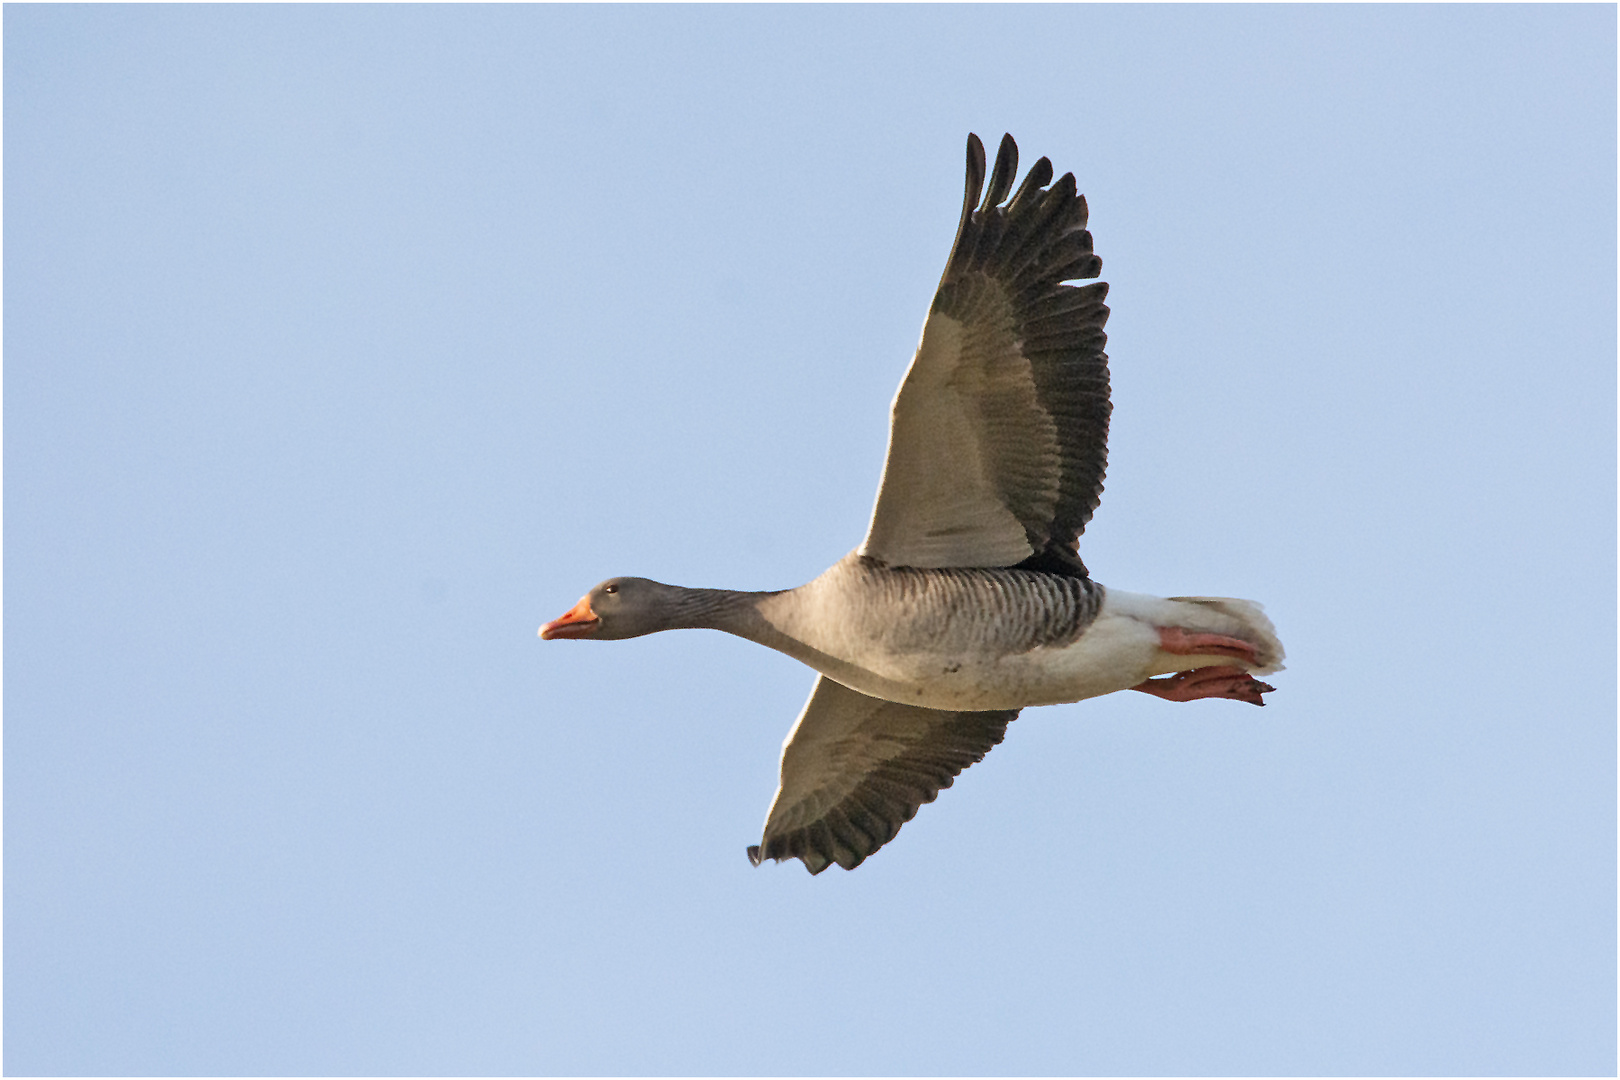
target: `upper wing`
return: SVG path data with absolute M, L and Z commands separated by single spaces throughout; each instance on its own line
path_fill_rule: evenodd
M 800 858 L 813 875 L 834 862 L 850 870 L 894 837 L 899 828 L 963 770 L 982 759 L 1002 738 L 1018 711 L 958 712 L 921 708 L 869 697 L 822 676 L 783 746 L 780 785 L 769 812 L 761 844 L 747 849 L 750 860 Z
M 1050 185 L 1053 167 L 1043 156 L 1004 206 L 1017 168 L 1017 147 L 1010 135 L 1003 138 L 983 204 L 976 208 L 985 173 L 984 147 L 970 134 L 966 191 L 958 233 L 914 359 L 893 403 L 888 454 L 871 525 L 860 552 L 895 566 L 950 567 L 1034 565 L 1083 572 L 1077 556 L 1077 539 L 1099 502 L 1105 468 L 1107 431 L 1111 408 L 1104 332 L 1106 283 L 1077 287 L 1062 282 L 1098 276 L 1101 266 L 1087 228 L 1087 206 L 1069 173 Z

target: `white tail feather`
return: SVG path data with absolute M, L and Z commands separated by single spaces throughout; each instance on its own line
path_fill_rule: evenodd
M 1272 623 L 1258 603 L 1242 599 L 1221 597 L 1170 597 L 1171 602 L 1200 605 L 1205 611 L 1213 611 L 1225 616 L 1237 625 L 1211 626 L 1202 625 L 1208 620 L 1198 619 L 1199 625 L 1188 629 L 1206 629 L 1229 633 L 1255 645 L 1259 653 L 1259 664 L 1253 674 L 1266 675 L 1282 670 L 1285 652 Z

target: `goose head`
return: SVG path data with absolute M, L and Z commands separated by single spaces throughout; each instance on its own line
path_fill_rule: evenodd
M 606 580 L 592 589 L 567 613 L 539 628 L 541 639 L 582 638 L 613 640 L 632 638 L 675 627 L 683 610 L 682 601 L 688 591 L 644 578 L 619 577 Z

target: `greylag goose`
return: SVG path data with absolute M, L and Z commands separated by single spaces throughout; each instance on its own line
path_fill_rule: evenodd
M 1221 698 L 1261 705 L 1272 687 L 1254 678 L 1280 670 L 1284 651 L 1261 607 L 1249 601 L 1207 597 L 1161 598 L 1109 589 L 1092 580 L 1078 554 L 1078 537 L 1100 502 L 1111 404 L 1104 332 L 1107 284 L 1067 285 L 1100 275 L 1083 199 L 1071 173 L 1057 179 L 1043 156 L 1015 192 L 1017 144 L 1004 136 L 984 196 L 985 154 L 978 137 L 968 136 L 966 192 L 956 237 L 913 360 L 893 401 L 889 448 L 869 530 L 862 545 L 809 584 L 775 593 L 685 588 L 634 577 L 609 578 L 539 632 L 542 638 L 616 640 L 679 628 L 710 628 L 740 636 L 797 658 L 820 674 L 782 749 L 779 782 L 760 843 L 747 849 L 751 862 L 799 858 L 813 875 L 834 863 L 851 870 L 894 837 L 901 825 L 995 746 L 1022 707 L 1072 702 L 1131 688 L 1174 702 Z

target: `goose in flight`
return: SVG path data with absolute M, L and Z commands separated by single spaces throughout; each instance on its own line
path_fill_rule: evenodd
M 1259 705 L 1272 687 L 1254 677 L 1281 670 L 1284 651 L 1261 607 L 1249 601 L 1207 597 L 1161 598 L 1106 588 L 1092 580 L 1078 553 L 1078 538 L 1100 501 L 1111 407 L 1104 331 L 1107 284 L 1072 285 L 1101 273 L 1073 174 L 1056 179 L 1046 157 L 1036 162 L 1014 193 L 1018 147 L 1005 135 L 985 189 L 985 152 L 977 136 L 968 136 L 965 196 L 956 237 L 913 360 L 893 401 L 889 447 L 870 527 L 862 545 L 809 584 L 775 593 L 686 588 L 633 577 L 609 578 L 540 630 L 541 638 L 622 639 L 677 628 L 710 628 L 738 635 L 797 658 L 820 674 L 782 749 L 779 785 L 751 860 L 799 858 L 813 875 L 834 863 L 850 870 L 893 838 L 902 824 L 996 745 L 1022 707 L 1072 702 L 1130 688 L 1173 702 L 1219 697 Z

